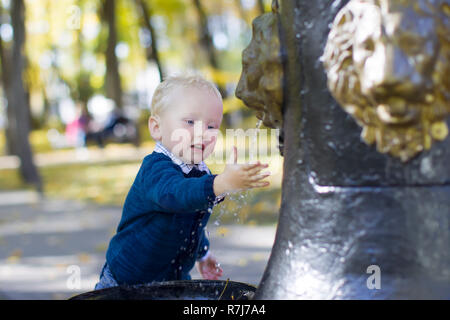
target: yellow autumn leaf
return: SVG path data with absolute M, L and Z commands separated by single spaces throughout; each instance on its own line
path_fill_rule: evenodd
M 10 263 L 17 263 L 20 259 L 23 253 L 24 252 L 20 249 L 15 249 L 6 260 Z
M 220 226 L 222 227 L 218 227 L 216 231 L 217 234 L 221 236 L 225 236 L 229 233 L 229 229 L 226 227 Z
M 90 261 L 91 260 L 91 256 L 89 254 L 85 253 L 80 253 L 77 255 L 79 262 L 84 263 L 86 263 Z

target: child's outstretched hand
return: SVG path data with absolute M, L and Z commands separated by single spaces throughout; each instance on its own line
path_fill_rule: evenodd
M 267 181 L 261 181 L 271 174 L 269 172 L 261 173 L 261 170 L 268 167 L 268 164 L 261 164 L 259 161 L 254 164 L 237 164 L 237 151 L 236 147 L 233 147 L 234 157 L 234 162 L 226 166 L 223 172 L 216 177 L 214 181 L 214 193 L 217 195 L 228 192 L 231 192 L 253 188 L 265 187 L 271 184 Z
M 198 270 L 203 278 L 207 280 L 217 280 L 222 276 L 223 272 L 222 268 L 220 266 L 215 258 L 211 255 L 209 255 L 205 260 L 197 262 L 197 266 Z

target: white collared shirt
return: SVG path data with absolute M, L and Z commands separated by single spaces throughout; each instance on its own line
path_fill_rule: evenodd
M 162 143 L 158 141 L 155 146 L 154 151 L 155 152 L 162 153 L 169 157 L 172 161 L 182 169 L 183 173 L 187 174 L 191 171 L 193 167 L 196 167 L 198 170 L 208 172 L 206 173 L 210 175 L 211 173 L 209 169 L 205 163 L 203 161 L 198 164 L 187 164 L 185 163 L 180 159 L 171 153 Z M 216 197 L 216 198 L 214 202 L 214 206 L 227 195 L 224 193 L 222 194 Z
M 162 143 L 158 141 L 154 149 L 154 152 L 157 152 L 165 154 L 167 156 L 176 164 L 181 168 L 184 174 L 187 174 L 191 171 L 193 167 L 196 167 L 198 170 L 207 172 L 208 174 L 212 174 L 211 173 L 209 169 L 203 161 L 198 164 L 187 164 L 184 162 L 179 158 L 174 155 L 165 147 L 164 147 Z

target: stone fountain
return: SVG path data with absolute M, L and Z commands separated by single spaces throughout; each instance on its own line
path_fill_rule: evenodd
M 266 270 L 257 289 L 241 283 L 218 281 L 183 281 L 104 289 L 80 295 L 74 299 L 249 299 L 450 299 L 450 141 L 448 134 L 450 105 L 450 0 L 287 0 L 279 2 L 273 0 L 272 11 L 254 19 L 252 41 L 243 53 L 243 71 L 235 94 L 249 107 L 257 111 L 257 117 L 268 127 L 280 130 L 280 151 L 284 158 L 281 209 L 276 238 Z
M 257 116 L 268 127 L 281 129 L 283 140 L 284 169 L 280 215 L 275 242 L 263 277 L 254 297 L 259 299 L 449 299 L 450 294 L 450 141 L 448 134 L 450 107 L 450 0 L 314 0 L 273 1 L 272 11 L 253 20 L 253 39 L 243 53 L 243 70 L 236 94 L 249 107 L 257 110 Z

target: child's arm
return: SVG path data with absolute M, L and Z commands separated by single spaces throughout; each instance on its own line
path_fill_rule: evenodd
M 173 213 L 180 212 L 193 212 L 197 210 L 203 210 L 212 205 L 216 197 L 213 188 L 213 182 L 216 175 L 207 175 L 197 178 L 185 178 L 183 174 L 172 165 L 164 161 L 154 162 L 151 167 L 147 169 L 143 176 L 142 183 L 143 196 L 145 200 L 157 205 L 160 211 Z
M 185 178 L 182 173 L 166 162 L 162 161 L 153 163 L 151 167 L 147 169 L 143 176 L 143 189 L 145 199 L 157 205 L 162 212 L 190 212 L 206 209 L 212 205 L 217 196 L 230 192 L 251 188 L 268 186 L 269 182 L 261 180 L 267 177 L 270 173 L 259 173 L 263 168 L 267 168 L 268 165 L 257 162 L 256 164 L 237 164 L 237 150 L 234 146 L 234 163 L 227 165 L 223 173 L 216 175 L 207 175 L 197 178 Z

